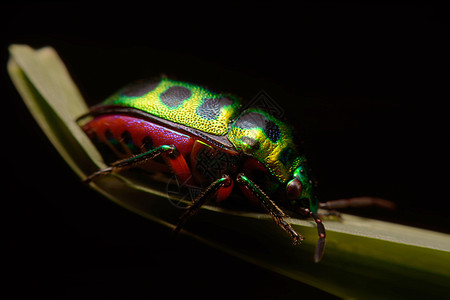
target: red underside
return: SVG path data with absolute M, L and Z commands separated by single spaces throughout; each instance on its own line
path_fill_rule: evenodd
M 164 157 L 167 164 L 169 164 L 173 172 L 177 175 L 179 182 L 190 185 L 200 186 L 211 183 L 213 179 L 220 178 L 221 174 L 217 174 L 216 178 L 205 178 L 205 170 L 200 168 L 199 157 L 199 153 L 211 152 L 213 148 L 201 142 L 195 138 L 187 135 L 143 119 L 119 115 L 104 115 L 95 118 L 83 126 L 83 129 L 90 138 L 98 143 L 102 143 L 115 153 L 118 159 L 131 157 L 137 148 L 141 154 L 149 150 L 145 147 L 145 140 L 148 144 L 150 138 L 154 148 L 164 145 L 174 145 L 180 154 L 174 159 Z M 228 197 L 232 189 L 232 184 L 230 187 L 221 189 L 217 194 L 217 200 L 222 200 Z M 124 132 L 128 132 L 127 136 L 128 140 L 124 140 Z M 130 148 L 130 141 L 132 144 Z
M 126 148 L 128 147 L 123 142 L 122 134 L 126 131 L 130 133 L 133 143 L 137 148 L 142 148 L 143 144 L 143 140 L 147 137 L 151 138 L 154 147 L 173 144 L 183 156 L 188 157 L 196 140 L 191 137 L 155 124 L 148 121 L 137 118 L 117 115 L 106 115 L 97 117 L 82 127 L 89 137 L 93 137 L 94 132 L 101 142 L 108 143 L 110 141 L 106 138 L 105 133 L 108 129 L 113 135 L 114 139 L 120 143 Z

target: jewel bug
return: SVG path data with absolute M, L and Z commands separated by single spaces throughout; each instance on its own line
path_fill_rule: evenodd
M 160 170 L 162 165 L 169 166 L 162 171 L 174 174 L 182 185 L 200 187 L 201 191 L 192 201 L 180 218 L 173 232 L 178 233 L 186 221 L 199 210 L 202 205 L 213 200 L 220 202 L 228 198 L 233 191 L 243 194 L 250 202 L 261 205 L 271 216 L 277 225 L 292 237 L 295 245 L 304 239 L 286 220 L 287 216 L 280 206 L 313 219 L 317 225 L 318 239 L 314 259 L 318 263 L 324 252 L 326 232 L 317 208 L 333 209 L 339 207 L 372 204 L 354 200 L 319 203 L 305 155 L 300 151 L 294 141 L 292 128 L 285 122 L 258 108 L 243 109 L 239 98 L 230 94 L 215 93 L 201 86 L 162 77 L 157 79 L 142 80 L 126 86 L 100 104 L 91 108 L 88 114 L 82 116 L 78 119 L 92 118 L 80 126 L 110 164 L 107 168 L 99 170 L 83 180 L 87 183 L 107 174 L 145 165 L 152 170 Z

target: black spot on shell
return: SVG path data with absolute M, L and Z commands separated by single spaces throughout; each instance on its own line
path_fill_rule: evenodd
M 133 141 L 131 135 L 129 131 L 125 130 L 126 131 L 122 132 L 121 136 L 124 143 L 128 145 L 133 144 Z
M 278 125 L 271 121 L 269 121 L 265 124 L 264 131 L 264 132 L 269 139 L 273 142 L 277 142 L 278 140 L 281 136 L 281 131 Z
M 250 112 L 240 116 L 236 121 L 235 126 L 236 126 L 242 129 L 262 128 L 264 132 L 268 139 L 269 139 L 273 142 L 277 142 L 281 136 L 281 131 L 278 125 L 268 119 L 263 115 L 257 112 Z
M 154 147 L 153 148 L 153 143 L 152 139 L 148 136 L 147 136 L 142 139 L 142 147 L 144 151 L 149 151 L 153 149 Z
M 108 129 L 107 129 L 104 134 L 106 139 L 108 140 L 108 141 L 115 149 L 117 151 L 120 153 L 125 154 L 126 152 L 125 150 L 119 142 L 114 136 L 112 132 Z
M 242 115 L 236 120 L 235 125 L 237 127 L 243 129 L 247 129 L 256 128 L 258 127 L 263 128 L 265 127 L 265 123 L 269 121 L 265 116 L 259 113 L 255 112 L 250 112 Z
M 120 135 L 124 144 L 128 147 L 133 154 L 139 154 L 140 152 L 139 150 L 134 143 L 130 132 L 126 130 Z
M 172 108 L 175 108 L 179 106 L 182 102 L 190 97 L 192 93 L 189 89 L 181 86 L 174 86 L 169 88 L 164 92 L 163 92 L 160 96 L 161 101 L 166 105 Z
M 240 138 L 241 141 L 246 144 L 250 146 L 251 149 L 255 151 L 259 149 L 260 147 L 260 142 L 255 139 L 245 136 L 244 136 Z
M 287 162 L 292 160 L 293 158 L 294 150 L 293 152 L 292 148 L 284 148 L 286 149 L 282 150 L 279 156 L 279 161 L 286 165 Z
M 161 80 L 150 79 L 146 79 L 148 80 L 141 80 L 131 84 L 125 87 L 121 92 L 122 95 L 129 97 L 139 97 L 144 95 L 150 92 L 155 89 L 159 85 L 160 81 Z
M 115 141 L 115 139 L 113 133 L 108 129 L 107 129 L 104 134 L 105 137 L 110 143 Z
M 224 106 L 228 106 L 233 104 L 233 100 L 230 99 L 226 97 L 221 97 L 223 98 L 214 98 L 216 99 L 210 98 L 204 99 L 201 105 L 197 108 L 196 113 L 200 116 L 205 119 L 211 119 L 209 120 L 215 119 L 218 117 L 221 111 Z

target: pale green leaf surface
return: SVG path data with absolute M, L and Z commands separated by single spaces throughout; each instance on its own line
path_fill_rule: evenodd
M 98 167 L 104 166 L 100 155 L 75 121 L 70 119 L 86 112 L 88 108 L 78 89 L 73 82 L 66 68 L 53 48 L 47 47 L 36 51 L 25 45 L 12 45 L 10 48 L 11 58 L 8 63 L 8 71 L 15 85 L 34 117 L 55 147 L 71 167 L 79 176 L 84 176 L 80 166 L 89 166 L 89 170 L 94 170 Z M 78 152 L 86 153 L 79 158 Z M 90 158 L 86 160 L 86 154 Z
M 233 211 L 207 205 L 200 213 L 187 224 L 183 232 L 205 243 L 255 264 L 311 285 L 343 298 L 383 299 L 392 298 L 446 298 L 450 292 L 450 235 L 347 215 L 343 216 L 344 221 L 326 221 L 327 237 L 326 251 L 323 260 L 316 265 L 312 258 L 317 237 L 316 225 L 308 220 L 294 219 L 289 220 L 295 229 L 306 238 L 301 246 L 292 245 L 289 237 L 281 231 L 267 214 Z M 46 48 L 36 51 L 27 46 L 13 44 L 10 48 L 11 58 L 8 64 L 8 70 L 13 81 L 36 120 L 63 157 L 81 178 L 104 165 L 99 154 L 75 122 L 76 118 L 85 113 L 88 109 L 62 62 L 52 48 Z M 170 227 L 176 222 L 183 211 L 172 204 L 180 200 L 173 197 L 169 200 L 166 192 L 167 184 L 157 180 L 144 180 L 129 171 L 125 176 L 108 176 L 97 181 L 92 186 L 108 198 L 140 215 Z

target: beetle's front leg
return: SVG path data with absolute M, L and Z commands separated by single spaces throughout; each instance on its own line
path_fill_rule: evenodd
M 277 224 L 291 235 L 293 239 L 294 244 L 301 242 L 304 238 L 293 229 L 289 223 L 284 220 L 285 217 L 287 217 L 285 213 L 259 188 L 253 181 L 243 174 L 237 174 L 237 182 L 243 187 L 249 191 L 253 197 L 254 197 L 261 203 L 264 208 L 272 217 Z
M 313 218 L 317 225 L 317 229 L 319 238 L 317 242 L 316 248 L 314 256 L 314 260 L 316 263 L 320 261 L 323 255 L 325 246 L 326 231 L 322 221 L 316 213 L 314 213 L 307 208 L 299 208 L 300 213 L 310 217 Z
M 201 206 L 211 199 L 215 196 L 219 198 L 226 198 L 231 192 L 233 185 L 233 181 L 229 175 L 225 175 L 220 178 L 216 180 L 212 183 L 195 199 L 180 218 L 178 223 L 174 229 L 173 233 L 176 234 L 181 230 L 181 228 L 188 219 L 188 218 L 197 213 Z
M 396 204 L 391 201 L 375 197 L 365 197 L 355 197 L 347 199 L 341 199 L 324 202 L 319 203 L 319 207 L 323 209 L 333 210 L 336 209 L 352 207 L 359 207 L 376 206 L 382 208 L 391 210 L 395 208 Z

